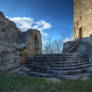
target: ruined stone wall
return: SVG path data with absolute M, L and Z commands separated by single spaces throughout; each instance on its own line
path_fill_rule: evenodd
M 79 53 L 84 54 L 92 58 L 92 0 L 74 0 L 74 41 L 67 42 L 64 44 L 63 51 L 69 51 L 71 47 L 72 48 L 75 47 L 73 51 L 72 49 L 72 52 L 81 52 Z M 77 44 L 76 40 L 77 41 L 81 42 L 76 46 L 76 42 Z M 82 40 L 79 40 L 80 39 Z
M 16 50 L 17 42 L 17 41 L 19 30 L 16 26 L 17 25 L 5 17 L 3 13 L 1 11 L 0 13 L 0 72 L 5 71 L 7 71 L 14 68 L 19 67 L 20 63 L 19 65 L 19 60 L 20 56 L 19 55 L 19 51 Z
M 28 44 L 22 48 L 21 49 L 20 53 L 21 51 L 20 55 L 21 53 L 20 57 L 21 55 L 21 61 L 20 59 L 21 63 L 25 63 L 27 60 L 26 61 L 27 58 L 35 55 L 42 54 L 42 41 L 40 31 L 32 29 L 31 29 L 27 31 L 28 33 L 29 35 L 30 33 L 30 38 Z M 38 47 L 36 50 L 35 45 L 35 35 L 37 37 L 38 43 Z M 27 37 L 28 39 L 28 36 Z
M 23 63 L 25 58 L 26 57 L 30 57 L 36 54 L 41 54 L 42 46 L 41 35 L 39 31 L 32 29 L 29 30 L 25 32 L 22 32 L 17 28 L 15 23 L 11 21 L 7 18 L 6 18 L 2 12 L 0 12 L 0 72 L 5 71 L 6 71 L 19 67 L 21 62 Z M 34 47 L 34 37 L 36 34 L 38 41 L 38 49 L 35 50 Z
M 79 38 L 80 31 L 79 33 L 80 29 L 81 27 L 82 29 L 82 36 L 83 38 L 88 37 L 91 35 L 92 35 L 92 0 L 74 0 L 74 39 L 75 39 Z

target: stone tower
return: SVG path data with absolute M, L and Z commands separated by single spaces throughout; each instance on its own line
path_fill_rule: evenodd
M 92 35 L 92 0 L 74 0 L 74 39 L 78 39 L 79 38 L 80 39 L 88 37 L 91 35 Z

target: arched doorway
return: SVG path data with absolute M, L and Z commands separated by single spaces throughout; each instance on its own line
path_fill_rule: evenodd
M 82 26 L 79 30 L 79 39 L 82 40 Z
M 38 48 L 38 39 L 36 35 L 35 34 L 34 43 L 34 47 L 36 51 Z

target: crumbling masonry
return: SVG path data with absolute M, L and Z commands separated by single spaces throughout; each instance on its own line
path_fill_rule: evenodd
M 77 38 L 81 39 L 86 37 L 90 37 L 88 36 L 92 35 L 92 0 L 74 0 L 74 39 L 78 39 Z
M 19 67 L 20 63 L 24 63 L 26 57 L 27 59 L 30 55 L 30 57 L 36 54 L 41 54 L 42 52 L 42 46 L 41 35 L 39 31 L 32 29 L 27 30 L 26 32 L 22 32 L 17 28 L 15 23 L 11 21 L 7 18 L 6 18 L 2 12 L 0 12 L 0 72 L 10 70 L 14 68 Z

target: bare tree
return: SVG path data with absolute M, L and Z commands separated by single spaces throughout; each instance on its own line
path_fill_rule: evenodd
M 44 49 L 44 53 L 48 54 L 61 53 L 61 45 L 59 40 L 52 40 L 50 37 L 46 40 L 48 40 L 48 42 Z

